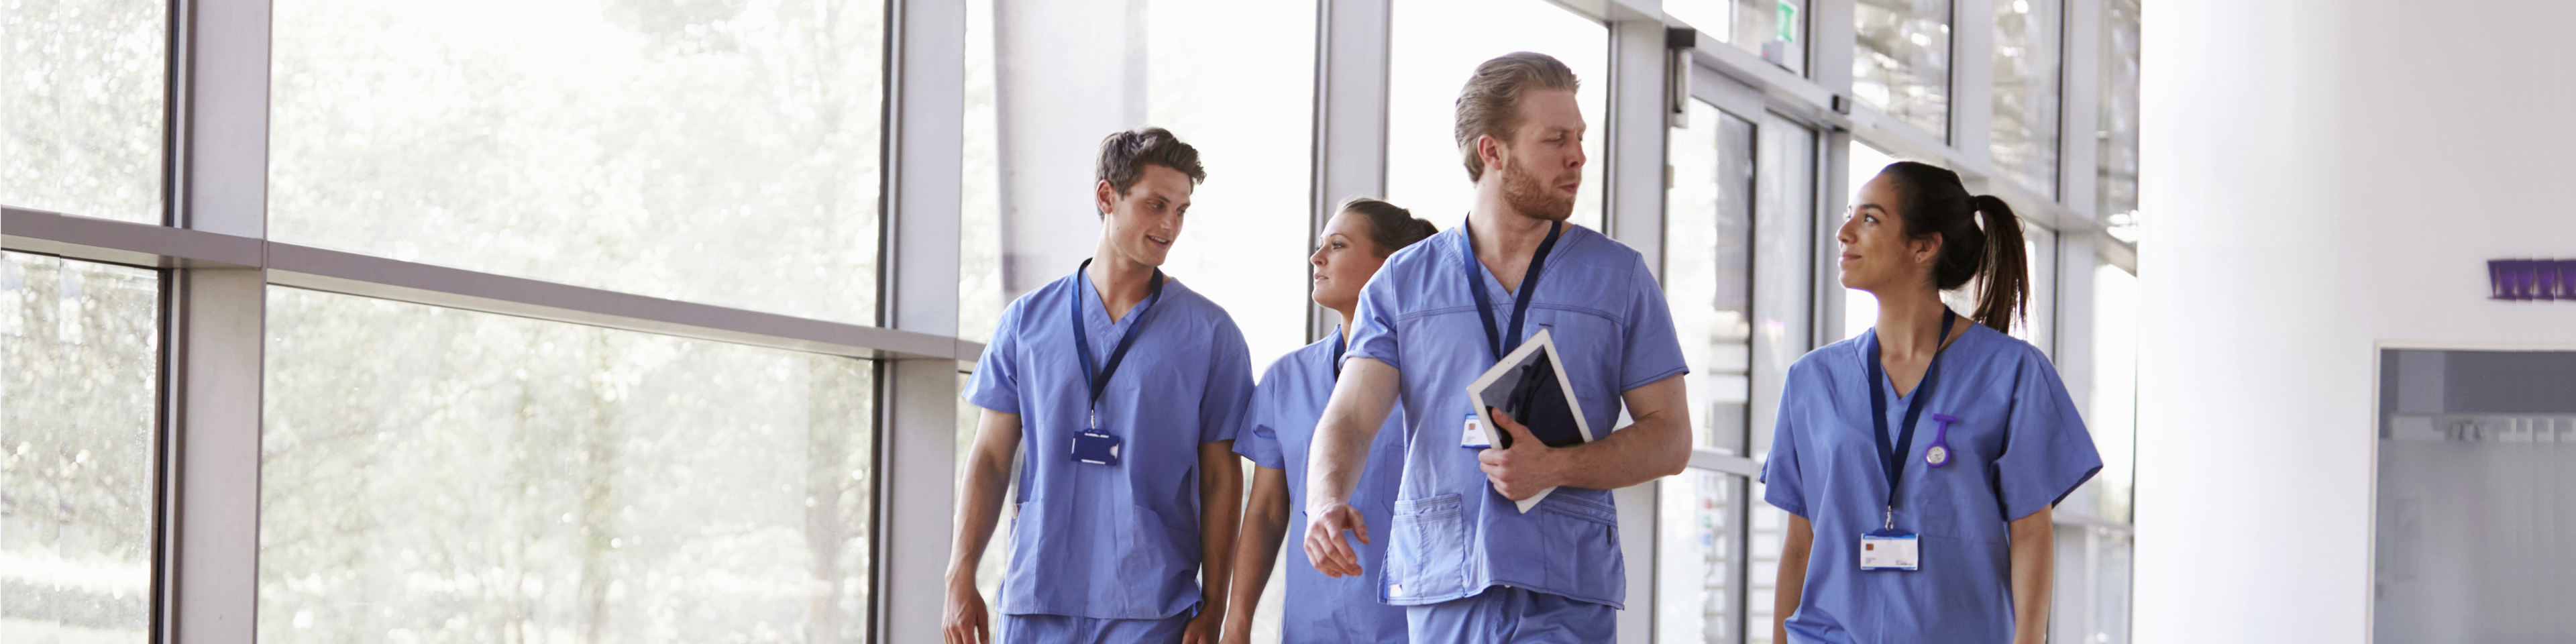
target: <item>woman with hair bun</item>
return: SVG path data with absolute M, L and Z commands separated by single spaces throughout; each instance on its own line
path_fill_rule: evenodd
M 1236 568 L 1223 643 L 1250 642 L 1252 618 L 1285 534 L 1304 533 L 1307 457 L 1315 428 L 1337 380 L 1362 288 L 1382 267 L 1390 254 L 1438 232 L 1435 226 L 1386 201 L 1357 197 L 1344 203 L 1319 237 L 1315 251 L 1307 258 L 1313 269 L 1312 301 L 1339 314 L 1341 322 L 1332 336 L 1291 352 L 1274 363 L 1255 387 L 1245 429 L 1233 448 L 1256 466 L 1235 556 Z M 1403 415 L 1392 413 L 1369 451 L 1370 462 L 1352 500 L 1373 532 L 1359 548 L 1366 559 L 1367 574 L 1336 578 L 1320 573 L 1299 548 L 1286 570 L 1281 643 L 1400 643 L 1408 641 L 1405 608 L 1378 602 L 1379 575 L 1402 463 Z
M 1862 187 L 1838 234 L 1842 285 L 1875 295 L 1880 315 L 1870 332 L 1813 351 L 1790 367 L 1764 477 L 1767 502 L 1792 514 L 1778 572 L 1773 641 L 1826 644 L 1901 641 L 2041 644 L 2046 638 L 2054 533 L 2050 509 L 2100 469 L 2100 459 L 2067 391 L 2044 353 L 2005 333 L 2027 304 L 2029 279 L 2020 223 L 2006 202 L 1992 196 L 1971 196 L 1953 171 L 1912 161 L 1891 164 Z M 1940 292 L 1975 284 L 1978 303 L 1966 324 L 1940 299 Z

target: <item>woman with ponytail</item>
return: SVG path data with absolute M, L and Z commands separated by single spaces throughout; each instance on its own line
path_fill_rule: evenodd
M 1862 188 L 1838 233 L 1842 284 L 1876 296 L 1880 315 L 1870 332 L 1813 351 L 1790 367 L 1764 476 L 1766 501 L 1792 514 L 1778 569 L 1774 642 L 1843 644 L 1890 641 L 2041 644 L 2046 638 L 2053 548 L 2051 508 L 2100 469 L 2100 460 L 2073 402 L 2044 353 L 2006 333 L 2023 314 L 2030 282 L 2020 223 L 2008 205 L 1997 197 L 1970 195 L 1953 171 L 1917 162 L 1890 164 Z M 1939 294 L 1974 285 L 1978 303 L 1963 325 Z
M 1338 377 L 1362 289 L 1396 251 L 1439 232 L 1435 226 L 1386 201 L 1362 197 L 1345 202 L 1316 241 L 1316 250 L 1306 258 L 1312 269 L 1312 301 L 1340 316 L 1334 334 L 1283 356 L 1270 366 L 1254 390 L 1245 428 L 1234 443 L 1234 450 L 1256 466 L 1233 560 L 1242 572 L 1233 577 L 1221 643 L 1251 642 L 1254 617 L 1285 534 L 1305 534 L 1307 460 L 1314 433 Z M 1398 644 L 1409 640 L 1405 609 L 1379 602 L 1384 552 L 1403 463 L 1404 416 L 1391 413 L 1370 449 L 1369 461 L 1349 503 L 1362 514 L 1368 532 L 1355 549 L 1364 561 L 1362 575 L 1337 577 L 1321 574 L 1302 548 L 1293 550 L 1286 571 L 1279 643 Z

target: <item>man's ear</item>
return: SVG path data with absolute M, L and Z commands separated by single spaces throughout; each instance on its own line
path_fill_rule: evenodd
M 1504 149 L 1507 144 L 1495 136 L 1479 134 L 1475 141 L 1475 150 L 1484 172 L 1488 174 L 1495 172 L 1503 165 L 1503 157 L 1509 153 Z M 1480 174 L 1479 179 L 1484 175 Z
M 1095 189 L 1096 210 L 1100 216 L 1104 217 L 1113 211 L 1119 196 L 1117 190 L 1112 183 L 1106 180 L 1097 182 Z

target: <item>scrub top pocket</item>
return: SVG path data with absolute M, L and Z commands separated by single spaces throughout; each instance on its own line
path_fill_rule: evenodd
M 1395 503 L 1390 537 L 1393 541 L 1384 587 L 1380 589 L 1381 599 L 1387 603 L 1407 605 L 1433 602 L 1464 596 L 1469 558 L 1466 549 L 1460 495 L 1453 493 L 1415 500 L 1400 500 Z
M 1547 582 L 1554 586 L 1568 588 L 1605 588 L 1619 585 L 1624 564 L 1622 551 L 1618 542 L 1615 508 L 1577 495 L 1578 490 L 1560 489 L 1533 508 L 1532 516 L 1547 524 L 1537 531 L 1544 536 L 1549 554 L 1545 559 Z

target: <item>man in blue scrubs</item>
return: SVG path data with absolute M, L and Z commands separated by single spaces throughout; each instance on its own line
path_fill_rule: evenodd
M 1524 51 L 1480 64 L 1457 101 L 1457 140 L 1477 197 L 1465 224 L 1394 254 L 1362 293 L 1356 332 L 1319 430 L 1309 471 L 1309 526 L 1303 544 L 1319 571 L 1337 576 L 1364 572 L 1348 535 L 1369 529 L 1348 501 L 1365 465 L 1366 449 L 1400 394 L 1405 413 L 1407 445 L 1380 595 L 1387 603 L 1405 605 L 1413 642 L 1605 642 L 1615 639 L 1615 612 L 1624 602 L 1624 565 L 1611 490 L 1682 472 L 1690 451 L 1683 382 L 1686 367 L 1664 299 L 1639 253 L 1588 229 L 1565 224 L 1580 185 L 1585 124 L 1575 102 L 1576 78 L 1556 59 Z M 1475 378 L 1540 328 L 1549 330 L 1595 441 L 1550 448 L 1505 414 L 1484 414 L 1515 439 L 1507 449 L 1484 445 L 1483 432 L 1465 420 L 1477 409 L 1464 390 Z M 1553 492 L 1526 513 L 1513 503 L 1552 488 Z M 1634 423 L 1609 432 L 1623 402 Z
M 1196 150 L 1158 127 L 1111 134 L 1101 146 L 1094 197 L 1104 225 L 1093 257 L 1063 278 L 1025 294 L 1006 308 L 964 396 L 984 411 L 966 465 L 947 586 L 945 637 L 952 644 L 988 642 L 987 614 L 973 577 L 998 518 L 1012 460 L 1026 435 L 1028 449 L 1020 463 L 1007 571 L 1000 596 L 1004 642 L 1214 642 L 1221 626 L 1241 493 L 1241 473 L 1230 448 L 1253 387 L 1246 341 L 1225 310 L 1158 270 L 1179 233 L 1195 184 L 1205 178 Z

